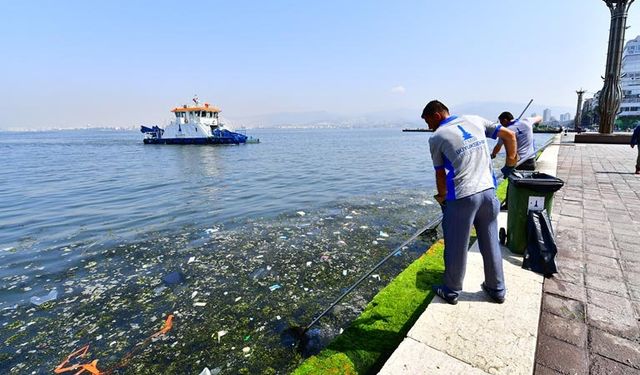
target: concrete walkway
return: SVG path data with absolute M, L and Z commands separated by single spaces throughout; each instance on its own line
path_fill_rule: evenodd
M 559 148 L 558 176 L 565 181 L 565 187 L 555 195 L 553 219 L 558 249 L 557 262 L 560 272 L 554 279 L 545 279 L 536 358 L 535 374 L 640 374 L 640 176 L 634 174 L 636 151 L 627 145 L 568 144 Z
M 548 147 L 539 160 L 539 169 L 565 180 L 565 187 L 556 193 L 552 216 L 558 248 L 557 262 L 560 273 L 550 280 L 520 268 L 521 258 L 503 250 L 508 296 L 504 305 L 489 304 L 479 286 L 483 279 L 481 258 L 475 246 L 470 251 L 463 293 L 458 304 L 452 307 L 436 296 L 379 373 L 384 374 L 640 374 L 640 176 L 633 175 L 636 152 L 626 145 L 573 144 L 571 137 L 563 137 L 562 141 Z M 500 217 L 502 227 L 506 218 Z

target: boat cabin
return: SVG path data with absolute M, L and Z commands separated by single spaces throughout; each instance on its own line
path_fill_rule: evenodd
M 205 126 L 209 126 L 213 129 L 220 126 L 219 117 L 220 109 L 205 102 L 203 106 L 190 107 L 186 106 L 174 108 L 171 112 L 175 113 L 177 124 L 200 124 Z

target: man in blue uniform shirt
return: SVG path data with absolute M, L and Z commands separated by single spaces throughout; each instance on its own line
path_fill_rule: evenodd
M 640 174 L 640 124 L 634 129 L 633 134 L 631 140 L 630 145 L 633 149 L 637 144 L 639 146 L 638 149 L 638 154 L 636 162 L 635 170 L 635 174 Z
M 445 244 L 444 256 L 445 268 L 443 285 L 434 286 L 433 291 L 450 304 L 456 304 L 463 285 L 471 227 L 475 225 L 480 252 L 483 258 L 485 279 L 481 287 L 494 302 L 500 303 L 504 302 L 506 291 L 498 236 L 497 217 L 499 210 L 499 202 L 495 194 L 495 180 L 486 138 L 501 139 L 504 143 L 507 154 L 506 166 L 514 167 L 517 159 L 515 134 L 506 128 L 478 116 L 451 116 L 447 107 L 441 102 L 435 100 L 428 103 L 422 112 L 422 117 L 434 133 L 429 140 L 430 150 L 436 176 L 437 193 L 436 198 L 443 207 L 443 228 Z
M 535 160 L 535 154 L 533 134 L 533 129 L 534 125 L 540 123 L 543 118 L 538 116 L 522 119 L 514 119 L 513 115 L 509 112 L 503 112 L 498 117 L 499 121 L 502 126 L 507 127 L 516 134 L 516 138 L 518 159 L 520 161 L 519 170 L 535 170 L 536 165 Z M 500 150 L 503 142 L 499 139 L 491 154 L 491 158 L 495 158 L 497 154 Z M 504 178 L 507 178 L 511 171 L 507 168 Z

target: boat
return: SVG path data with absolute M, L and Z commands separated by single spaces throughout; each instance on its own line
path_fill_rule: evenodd
M 193 98 L 194 106 L 185 105 L 172 109 L 171 112 L 175 114 L 175 119 L 167 126 L 163 129 L 158 126 L 141 126 L 141 131 L 144 135 L 143 144 L 232 144 L 259 143 L 259 139 L 247 136 L 241 132 L 234 132 L 226 129 L 224 125 L 219 118 L 220 109 L 207 103 L 200 104 L 199 98 Z

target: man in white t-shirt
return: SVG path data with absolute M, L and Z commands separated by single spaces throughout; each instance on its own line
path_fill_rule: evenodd
M 542 117 L 538 116 L 522 119 L 514 120 L 513 115 L 509 112 L 502 112 L 498 118 L 501 125 L 516 133 L 517 149 L 518 158 L 520 163 L 517 168 L 519 170 L 535 170 L 536 165 L 535 160 L 535 152 L 533 134 L 533 127 L 542 121 Z M 492 159 L 496 157 L 503 143 L 499 140 L 491 154 Z M 511 171 L 509 168 L 503 168 L 504 177 L 507 178 Z
M 499 203 L 495 193 L 496 182 L 487 143 L 487 137 L 503 139 L 507 153 L 507 166 L 514 166 L 517 160 L 515 136 L 513 132 L 495 123 L 477 116 L 451 116 L 446 106 L 439 101 L 435 100 L 428 103 L 421 116 L 435 133 L 429 138 L 430 151 L 435 170 L 437 191 L 436 199 L 443 207 L 443 228 L 445 244 L 444 256 L 445 268 L 443 285 L 434 286 L 433 291 L 450 304 L 456 304 L 463 285 L 471 227 L 475 226 L 480 252 L 483 258 L 485 279 L 481 286 L 491 299 L 498 304 L 504 302 L 506 290 L 504 279 L 501 253 L 498 236 L 497 217 L 499 210 Z

